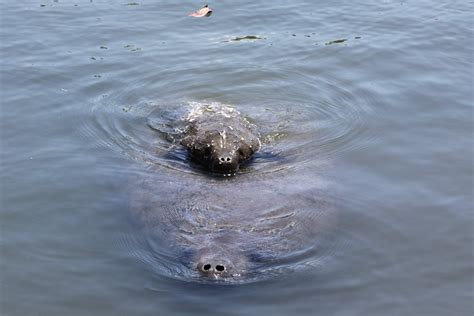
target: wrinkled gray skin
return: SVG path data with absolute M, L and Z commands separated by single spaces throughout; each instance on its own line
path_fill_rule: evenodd
M 223 105 L 201 105 L 194 108 L 186 119 L 186 126 L 181 143 L 187 150 L 193 160 L 199 163 L 214 173 L 233 174 L 237 172 L 241 164 L 248 160 L 260 147 L 260 141 L 254 125 L 252 124 L 236 110 L 231 107 Z
M 264 277 L 275 266 L 282 264 L 292 267 L 314 259 L 313 256 L 330 220 L 327 201 L 317 198 L 320 192 L 315 187 L 317 179 L 307 179 L 313 182 L 303 188 L 297 180 L 289 177 L 256 180 L 244 175 L 220 180 L 197 176 L 177 176 L 162 169 L 159 173 L 149 172 L 145 179 L 141 178 L 135 189 L 132 207 L 135 217 L 155 246 L 151 251 L 158 261 L 166 261 L 163 265 L 173 276 L 187 280 L 218 280 L 230 282 L 244 282 Z

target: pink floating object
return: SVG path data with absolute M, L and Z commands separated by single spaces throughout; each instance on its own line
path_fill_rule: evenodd
M 213 12 L 211 8 L 206 4 L 199 10 L 195 12 L 189 14 L 189 16 L 196 17 L 209 17 L 212 13 Z

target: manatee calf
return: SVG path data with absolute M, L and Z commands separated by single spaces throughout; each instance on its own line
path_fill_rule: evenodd
M 240 165 L 249 159 L 260 147 L 261 143 L 255 126 L 246 119 L 240 112 L 229 106 L 219 104 L 207 105 L 198 104 L 192 109 L 185 121 L 185 129 L 180 143 L 186 148 L 190 155 L 191 159 L 199 163 L 214 173 L 233 174 L 238 171 Z

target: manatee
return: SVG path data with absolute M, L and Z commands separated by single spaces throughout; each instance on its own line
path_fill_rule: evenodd
M 252 282 L 314 265 L 321 261 L 329 244 L 334 220 L 329 201 L 319 181 L 312 173 L 265 176 L 261 177 L 248 173 L 226 178 L 206 177 L 201 174 L 184 174 L 172 169 L 161 169 L 157 171 L 148 170 L 137 178 L 131 206 L 133 216 L 144 238 L 141 250 L 151 259 L 142 259 L 159 273 L 186 281 L 238 283 Z
M 261 145 L 258 133 L 254 124 L 250 123 L 241 113 L 232 107 L 218 104 L 203 105 L 199 104 L 192 109 L 185 120 L 185 128 L 180 142 L 187 150 L 192 160 L 197 162 L 209 170 L 215 173 L 228 174 L 235 174 L 241 165 L 250 159 L 254 153 L 260 149 Z

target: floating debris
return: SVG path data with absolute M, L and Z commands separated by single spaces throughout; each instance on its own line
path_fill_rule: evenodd
M 98 74 L 95 74 L 94 77 L 97 78 L 102 78 L 102 76 Z
M 142 48 L 136 47 L 136 46 L 132 44 L 127 44 L 129 45 L 125 45 L 124 48 L 128 49 L 133 52 L 138 51 L 142 50 L 140 49 Z
M 140 4 L 136 2 L 129 2 L 131 3 L 127 3 L 126 6 L 135 6 Z
M 340 40 L 335 40 L 325 43 L 325 45 L 329 45 L 343 43 L 347 41 L 347 39 L 338 39 Z
M 235 41 L 250 40 L 255 40 L 266 39 L 263 37 L 261 37 L 253 35 L 248 35 L 246 36 L 240 37 L 236 37 L 229 40 L 223 42 Z
M 134 107 L 132 105 L 128 106 L 122 107 L 122 111 L 127 112 L 128 112 Z
M 353 38 L 355 39 L 361 39 L 361 37 L 360 36 L 356 36 L 356 37 Z
M 188 15 L 188 16 L 197 17 L 209 17 L 213 12 L 213 11 L 206 3 L 200 10 L 193 12 L 189 14 Z
M 108 47 L 104 46 L 100 46 L 100 49 L 108 49 Z

